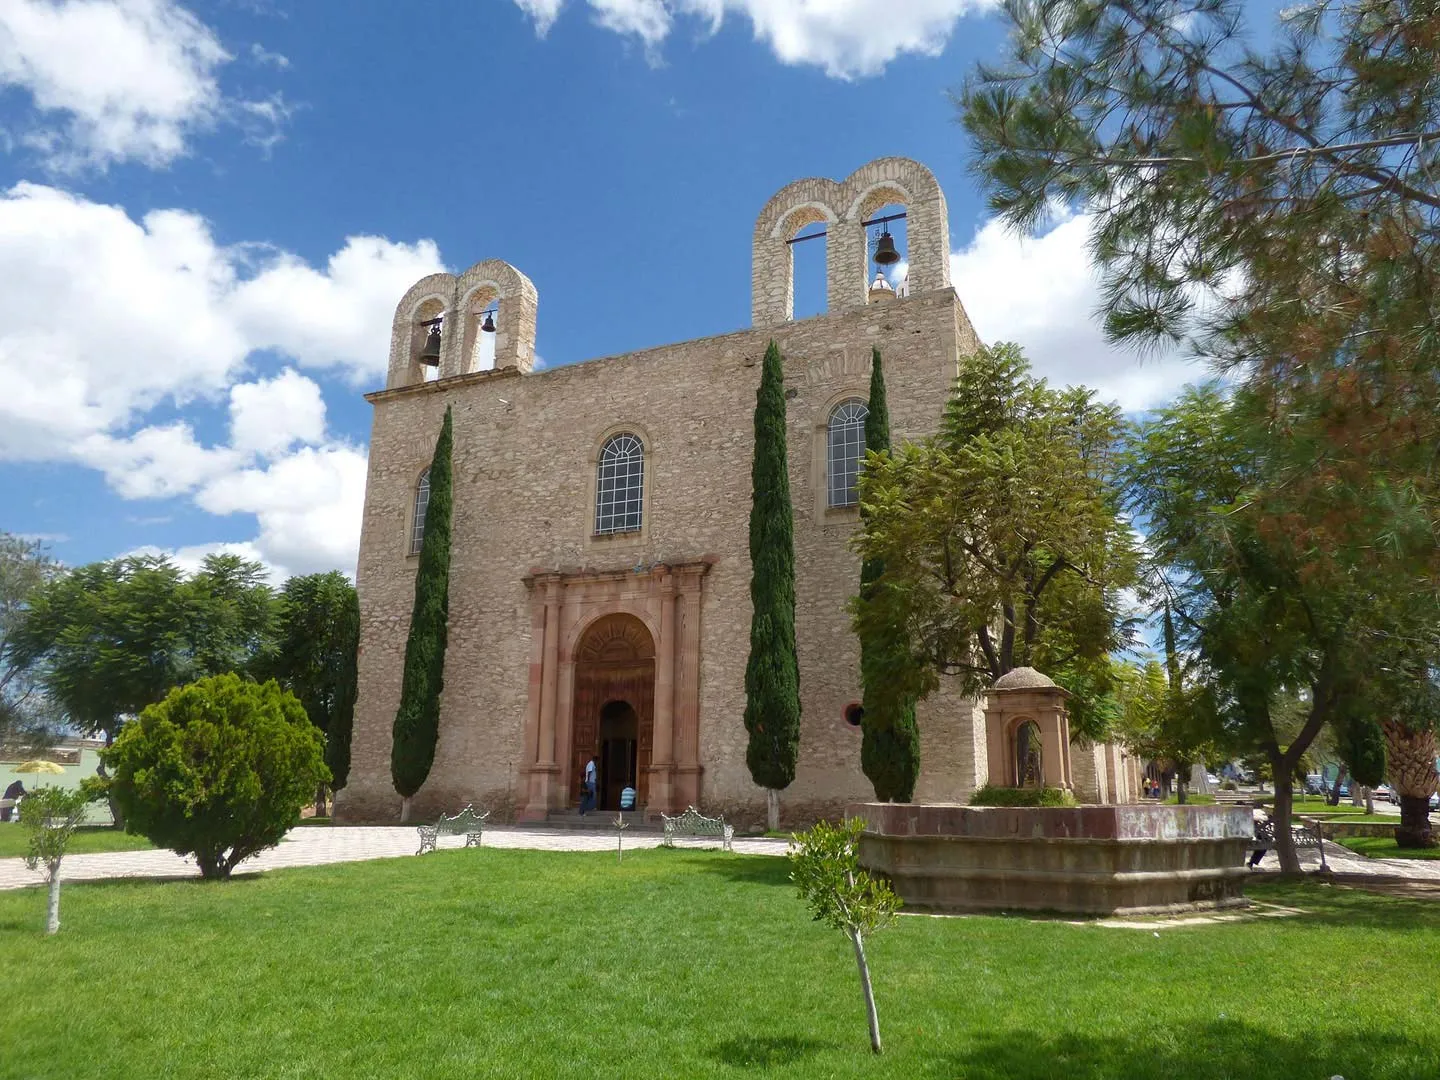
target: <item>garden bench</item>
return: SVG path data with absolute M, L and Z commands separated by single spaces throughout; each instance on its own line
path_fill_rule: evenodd
M 1275 825 L 1272 819 L 1255 824 L 1255 837 L 1258 847 L 1274 848 L 1276 842 Z M 1295 847 L 1318 847 L 1320 842 L 1319 837 L 1308 827 L 1291 825 L 1292 840 Z
M 488 817 L 490 812 L 477 813 L 471 806 L 467 806 L 454 816 L 441 816 L 435 825 L 422 824 L 417 827 L 420 838 L 420 847 L 417 855 L 436 850 L 436 844 L 440 835 L 466 835 L 465 847 L 482 845 L 482 824 Z
M 707 817 L 691 806 L 682 814 L 672 817 L 662 813 L 663 833 L 662 846 L 673 847 L 676 836 L 701 837 L 715 836 L 721 839 L 723 850 L 733 851 L 732 842 L 734 827 L 725 823 L 723 817 Z

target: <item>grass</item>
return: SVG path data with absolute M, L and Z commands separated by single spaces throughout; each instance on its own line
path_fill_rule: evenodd
M 112 827 L 81 827 L 76 830 L 67 849 L 67 854 L 81 854 L 143 850 L 151 849 L 153 845 L 143 837 L 130 835 Z M 0 823 L 0 858 L 23 856 L 28 852 L 29 832 L 23 826 L 13 823 Z
M 1399 848 L 1394 837 L 1346 837 L 1337 841 L 1347 848 L 1368 857 L 1379 858 L 1403 858 L 1425 860 L 1440 860 L 1440 848 L 1421 849 L 1407 848 Z
M 1302 916 L 1149 931 L 1009 917 L 903 918 L 869 945 L 887 1054 L 871 1057 L 851 948 L 842 935 L 812 921 L 789 885 L 784 859 L 703 851 L 643 851 L 625 857 L 485 849 L 271 873 L 222 885 L 125 881 L 65 886 L 60 936 L 44 938 L 42 890 L 0 892 L 0 952 L 19 989 L 0 1011 L 0 1077 L 47 1078 L 414 1078 L 643 1076 L 1007 1080 L 1273 1080 L 1340 1075 L 1385 1080 L 1432 1075 L 1440 1044 L 1433 1008 L 1435 957 L 1440 950 L 1440 905 L 1317 885 L 1255 884 L 1260 898 L 1305 909 Z

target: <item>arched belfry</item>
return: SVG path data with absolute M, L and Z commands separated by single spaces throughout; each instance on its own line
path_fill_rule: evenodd
M 784 187 L 771 198 L 757 218 L 753 238 L 752 289 L 752 322 L 757 328 L 791 321 L 794 308 L 794 262 L 791 242 L 804 227 L 824 223 L 826 238 L 827 303 L 829 312 L 841 312 L 866 306 L 872 274 L 865 223 L 879 208 L 895 204 L 905 206 L 909 293 L 913 295 L 950 287 L 948 217 L 944 195 L 930 169 L 909 158 L 886 157 L 868 163 L 840 182 L 822 178 L 801 179 Z
M 490 259 L 475 264 L 459 276 L 444 273 L 427 276 L 411 287 L 397 307 L 394 318 L 386 389 L 392 389 L 481 370 L 488 366 L 517 369 L 524 374 L 533 370 L 539 293 L 529 278 L 505 261 Z M 440 338 L 438 365 L 427 351 L 437 330 Z M 493 335 L 493 350 L 483 347 L 482 335 Z

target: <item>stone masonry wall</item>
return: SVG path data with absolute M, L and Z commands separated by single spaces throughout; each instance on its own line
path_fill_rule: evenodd
M 785 355 L 789 450 L 797 559 L 797 627 L 803 719 L 798 775 L 781 800 L 787 822 L 835 812 L 873 795 L 859 765 L 860 732 L 842 718 L 845 704 L 859 700 L 858 649 L 845 606 L 858 584 L 859 562 L 848 546 L 858 511 L 825 508 L 825 428 L 831 408 L 847 397 L 867 397 L 871 346 L 884 355 L 893 432 L 897 443 L 933 432 L 960 362 L 978 343 L 954 290 L 944 288 L 883 304 L 527 374 L 514 368 L 463 375 L 376 393 L 357 583 L 362 607 L 360 683 L 349 786 L 337 796 L 336 815 L 345 820 L 394 820 L 400 806 L 390 781 L 389 756 L 417 559 L 406 557 L 415 483 L 429 463 L 445 407 L 454 406 L 454 502 L 449 635 L 440 739 L 433 771 L 414 801 L 417 817 L 475 802 L 506 818 L 524 794 L 520 776 L 533 619 L 523 578 L 533 570 L 613 569 L 714 557 L 701 605 L 700 746 L 702 805 L 743 825 L 763 818 L 764 798 L 745 767 L 744 682 L 750 621 L 748 538 L 753 413 L 763 351 L 773 335 Z M 974 703 L 944 689 L 920 709 L 923 758 L 920 797 L 961 801 L 985 776 L 983 729 Z M 639 534 L 594 538 L 594 458 L 605 434 L 631 430 L 646 443 L 645 527 Z

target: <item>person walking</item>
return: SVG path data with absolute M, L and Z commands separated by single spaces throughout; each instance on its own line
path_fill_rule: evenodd
M 597 766 L 593 757 L 588 760 L 583 773 L 579 813 L 582 817 L 594 809 L 596 804 L 597 776 Z

